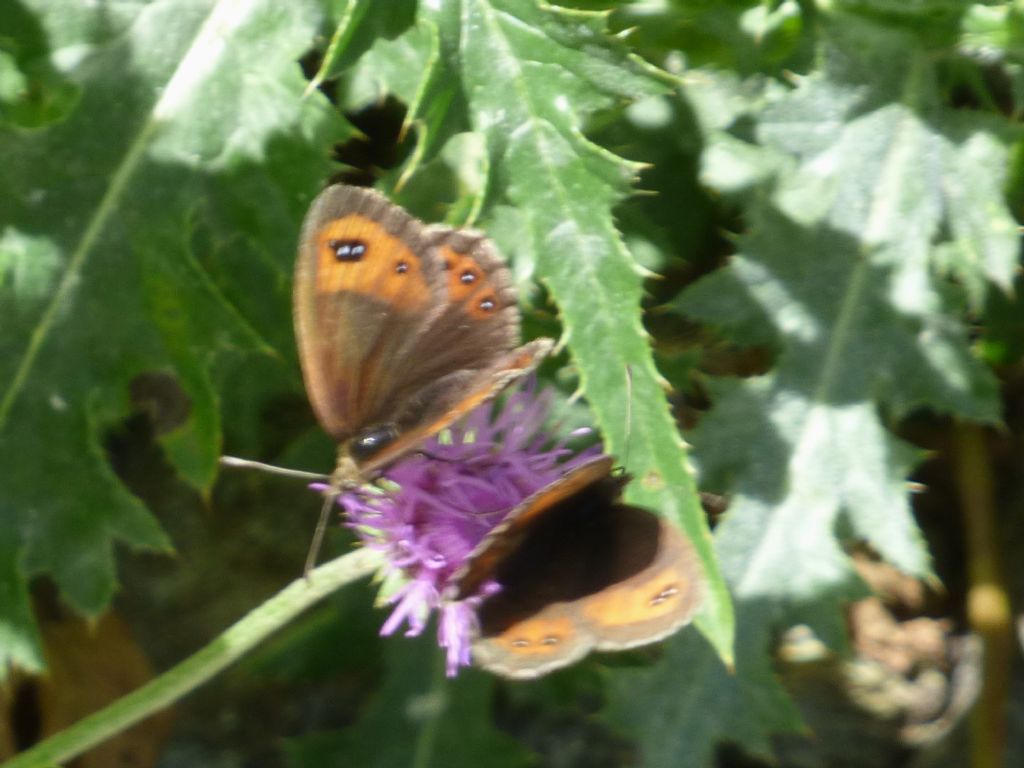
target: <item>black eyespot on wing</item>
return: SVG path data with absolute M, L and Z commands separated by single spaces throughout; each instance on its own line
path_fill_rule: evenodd
M 366 254 L 367 250 L 367 246 L 364 241 L 357 239 L 330 239 L 327 243 L 336 260 L 340 262 L 359 262 Z

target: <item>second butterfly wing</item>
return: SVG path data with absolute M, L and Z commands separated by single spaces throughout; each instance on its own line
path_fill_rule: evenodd
M 474 593 L 487 579 L 499 584 L 499 591 L 483 599 L 478 611 L 479 629 L 473 649 L 476 664 L 511 678 L 534 678 L 580 659 L 591 650 L 619 650 L 647 644 L 666 637 L 691 620 L 704 596 L 704 578 L 695 550 L 677 527 L 644 509 L 624 504 L 618 497 L 626 478 L 610 476 L 611 460 L 604 457 L 576 467 L 560 480 L 530 497 L 482 542 L 458 578 L 462 595 Z

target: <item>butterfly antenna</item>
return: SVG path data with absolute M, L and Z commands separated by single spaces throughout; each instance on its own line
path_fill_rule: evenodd
M 311 580 L 310 575 L 316 564 L 325 536 L 331 510 L 340 494 L 337 489 L 331 488 L 326 493 L 304 566 L 303 574 L 307 581 Z
M 329 481 L 329 476 L 319 473 L 308 472 L 281 467 L 231 456 L 220 456 L 219 463 L 224 466 L 251 469 L 279 475 L 314 481 Z

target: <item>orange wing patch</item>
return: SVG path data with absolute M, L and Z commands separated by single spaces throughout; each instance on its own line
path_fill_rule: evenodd
M 630 580 L 610 588 L 584 601 L 581 607 L 585 617 L 593 626 L 611 625 L 617 627 L 639 624 L 677 613 L 680 609 L 680 601 L 691 598 L 691 580 L 677 567 L 670 564 L 656 572 L 643 572 L 641 581 Z
M 577 630 L 570 616 L 539 615 L 519 622 L 507 628 L 498 635 L 486 639 L 486 641 L 503 647 L 508 652 L 519 658 L 542 658 L 564 652 L 563 647 L 575 638 Z
M 480 266 L 472 256 L 455 251 L 450 245 L 444 245 L 439 248 L 442 266 L 448 277 L 447 281 L 449 300 L 451 304 L 461 304 L 466 314 L 473 318 L 486 318 L 501 309 L 495 289 L 490 283 Z
M 373 220 L 358 214 L 350 214 L 329 222 L 320 229 L 316 237 L 317 265 L 316 293 L 320 295 L 350 292 L 369 295 L 402 310 L 411 311 L 426 305 L 432 298 L 419 258 L 397 237 Z

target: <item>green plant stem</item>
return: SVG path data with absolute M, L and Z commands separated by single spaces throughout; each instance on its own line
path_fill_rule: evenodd
M 417 735 L 413 757 L 411 764 L 412 768 L 422 768 L 432 765 L 437 757 L 435 751 L 441 719 L 445 716 L 451 705 L 449 697 L 451 688 L 450 681 L 446 675 L 446 669 L 445 658 L 443 654 L 435 654 L 431 677 L 430 691 L 433 696 L 437 696 L 442 703 L 434 708 L 429 718 L 424 722 Z
M 39 768 L 68 761 L 116 734 L 164 708 L 211 678 L 312 605 L 341 587 L 373 572 L 381 563 L 380 553 L 363 548 L 324 564 L 311 572 L 308 579 L 298 579 L 235 623 L 209 644 L 176 666 L 101 710 L 48 738 L 4 763 L 0 768 Z
M 1009 601 L 1000 566 L 1000 549 L 995 514 L 994 480 L 984 431 L 979 427 L 965 424 L 957 427 L 955 432 L 957 477 L 965 526 L 969 581 L 967 610 L 970 627 L 982 639 L 984 655 L 980 698 L 972 716 L 971 768 L 997 768 L 1001 766 L 1005 743 L 1009 672 L 1013 649 L 1013 629 Z

